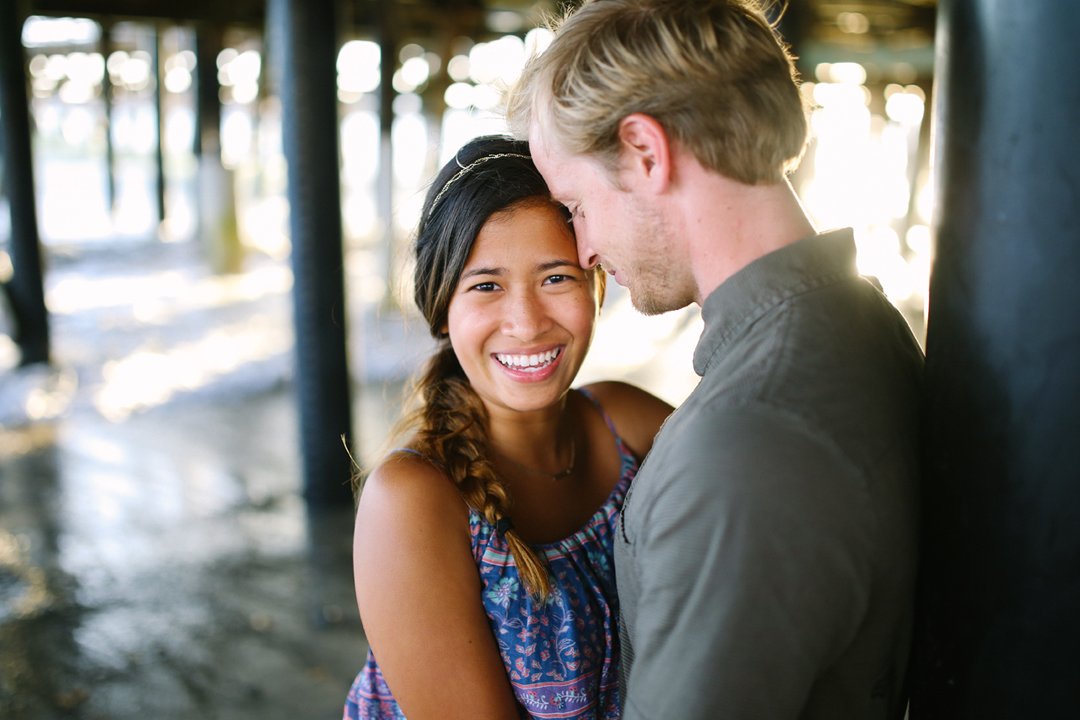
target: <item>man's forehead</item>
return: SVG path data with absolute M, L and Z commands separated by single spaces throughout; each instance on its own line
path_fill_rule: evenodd
M 535 119 L 530 125 L 529 140 L 530 152 L 538 169 L 544 177 L 554 198 L 558 200 L 562 190 L 560 166 L 571 158 L 564 153 L 560 153 L 550 134 L 543 131 Z
M 528 143 L 529 141 L 530 151 L 534 158 L 540 158 L 542 162 L 547 159 L 550 152 L 550 133 L 541 119 L 534 114 L 529 126 Z
M 537 88 L 532 97 L 533 101 L 528 113 L 529 121 L 529 135 L 530 141 L 535 137 L 539 136 L 548 137 L 551 130 L 550 93 Z

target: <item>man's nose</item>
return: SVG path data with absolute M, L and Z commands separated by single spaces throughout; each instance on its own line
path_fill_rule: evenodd
M 599 264 L 600 260 L 599 256 L 586 241 L 581 233 L 578 233 L 576 242 L 579 259 L 579 263 L 583 269 L 590 269 Z

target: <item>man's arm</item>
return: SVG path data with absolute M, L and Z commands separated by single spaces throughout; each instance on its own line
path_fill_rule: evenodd
M 649 460 L 662 462 L 663 484 L 645 489 L 649 497 L 634 496 L 626 515 L 640 586 L 633 640 L 635 661 L 629 674 L 624 718 L 628 720 L 664 718 L 797 719 L 815 681 L 853 637 L 866 607 L 870 583 L 871 521 L 863 480 L 835 451 L 796 420 L 762 407 L 714 417 L 697 417 L 669 450 Z

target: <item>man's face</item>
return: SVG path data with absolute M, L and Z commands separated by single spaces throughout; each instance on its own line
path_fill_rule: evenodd
M 683 307 L 694 301 L 694 285 L 687 264 L 681 260 L 661 213 L 630 185 L 625 190 L 617 187 L 608 169 L 595 158 L 567 153 L 541 126 L 541 122 L 533 121 L 530 133 L 530 147 L 534 162 L 546 181 L 554 199 L 568 208 L 572 215 L 580 264 L 587 269 L 599 264 L 621 285 L 628 288 L 633 305 L 644 314 L 658 314 Z

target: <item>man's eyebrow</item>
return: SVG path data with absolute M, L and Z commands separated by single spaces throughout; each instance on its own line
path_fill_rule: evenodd
M 486 275 L 501 276 L 505 274 L 505 270 L 502 268 L 488 268 L 480 267 L 466 270 L 462 273 L 461 278 L 462 280 L 475 276 Z

